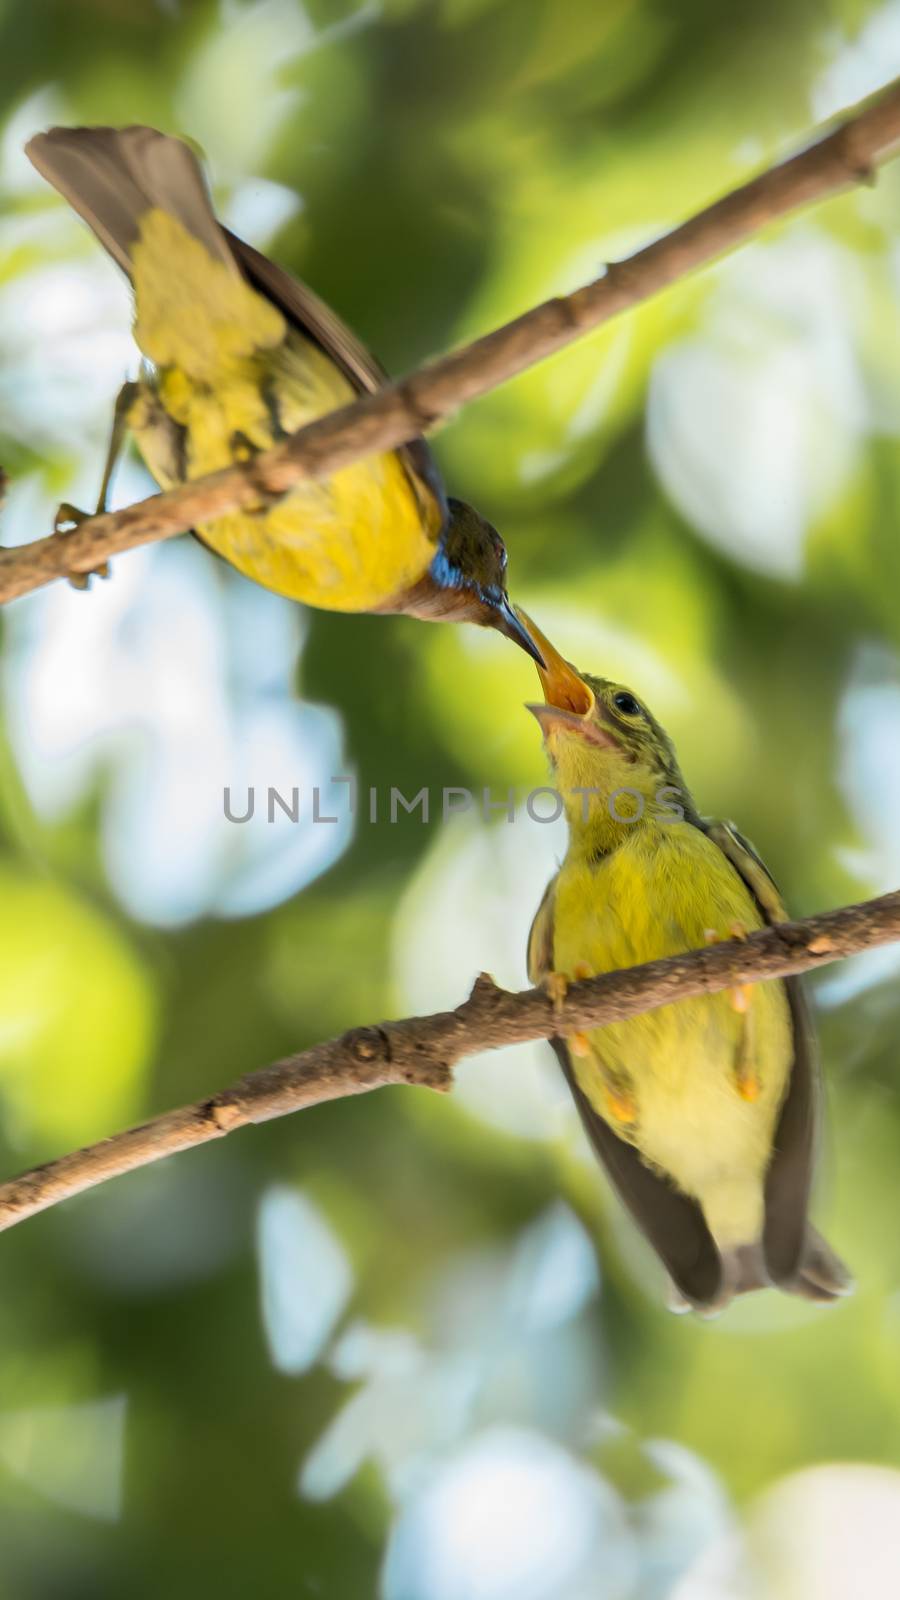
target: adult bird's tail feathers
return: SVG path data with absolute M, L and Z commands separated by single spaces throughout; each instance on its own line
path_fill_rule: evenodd
M 134 126 L 126 128 L 54 128 L 31 139 L 25 150 L 35 167 L 61 194 L 90 227 L 119 266 L 131 276 L 131 251 L 139 236 L 141 219 L 151 210 L 160 210 L 175 218 L 219 262 L 240 273 L 223 231 L 214 215 L 211 200 L 199 162 L 190 147 L 181 140 L 148 127 Z

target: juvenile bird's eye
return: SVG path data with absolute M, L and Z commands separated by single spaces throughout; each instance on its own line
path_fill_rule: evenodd
M 613 705 L 625 715 L 630 716 L 640 715 L 642 711 L 641 705 L 633 695 L 626 691 L 618 691 L 613 698 Z

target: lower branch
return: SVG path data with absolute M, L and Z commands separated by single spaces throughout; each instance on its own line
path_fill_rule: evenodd
M 232 1087 L 34 1169 L 0 1186 L 0 1230 L 114 1177 L 247 1126 L 330 1100 L 401 1082 L 445 1091 L 450 1087 L 453 1064 L 468 1054 L 534 1039 L 582 1031 L 649 1011 L 673 1001 L 713 993 L 739 984 L 786 977 L 900 939 L 900 893 L 896 892 L 799 922 L 776 924 L 748 937 L 573 983 L 562 1003 L 555 1005 L 541 988 L 514 993 L 500 989 L 483 973 L 468 999 L 455 1010 L 355 1030 L 241 1077 Z

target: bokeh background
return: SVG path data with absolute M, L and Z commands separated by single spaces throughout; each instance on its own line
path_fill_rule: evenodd
M 897 952 L 888 951 L 825 973 L 814 990 L 832 1113 L 820 1218 L 860 1279 L 856 1298 L 830 1311 L 759 1295 L 710 1323 L 667 1313 L 657 1266 L 604 1192 L 544 1045 L 466 1063 L 450 1100 L 398 1089 L 308 1111 L 107 1186 L 0 1238 L 0 1599 L 254 1594 L 428 1600 L 821 1600 L 896 1595 L 900 1564 L 900 1290 Z M 536 688 L 525 656 L 482 632 L 307 613 L 244 582 L 188 539 L 123 556 L 87 596 L 58 585 L 6 609 L 0 675 L 0 1161 L 6 1174 L 223 1085 L 244 1071 L 355 1023 L 458 1002 L 481 967 L 521 984 L 528 922 L 562 845 L 559 828 L 517 816 L 350 820 L 341 775 L 378 790 L 491 786 L 493 798 L 546 781 L 536 728 L 520 707 Z M 802 141 L 808 129 L 900 72 L 900 4 L 619 0 L 0 0 L 0 460 L 11 478 L 0 533 L 8 545 L 46 532 L 56 502 L 95 493 L 113 393 L 133 366 L 127 294 L 109 261 L 23 160 L 23 140 L 52 121 L 147 122 L 192 136 L 207 152 L 223 217 L 326 295 L 395 373 L 586 277 Z M 436 441 L 452 491 L 476 502 L 506 534 L 513 592 L 576 661 L 632 683 L 671 728 L 702 809 L 740 819 L 800 914 L 896 886 L 900 873 L 900 164 L 866 187 L 800 217 L 470 408 Z M 266 786 L 299 790 L 301 821 L 266 821 Z M 119 473 L 117 504 L 150 490 L 133 459 Z M 257 815 L 243 826 L 223 818 L 225 784 L 238 811 L 255 784 Z M 312 787 L 338 822 L 311 823 Z

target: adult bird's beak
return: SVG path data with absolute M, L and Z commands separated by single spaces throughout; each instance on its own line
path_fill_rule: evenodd
M 492 609 L 492 622 L 499 631 L 522 647 L 532 657 L 541 673 L 545 666 L 545 659 L 531 632 L 532 625 L 522 620 L 525 615 L 512 605 L 508 598 L 504 595 Z

